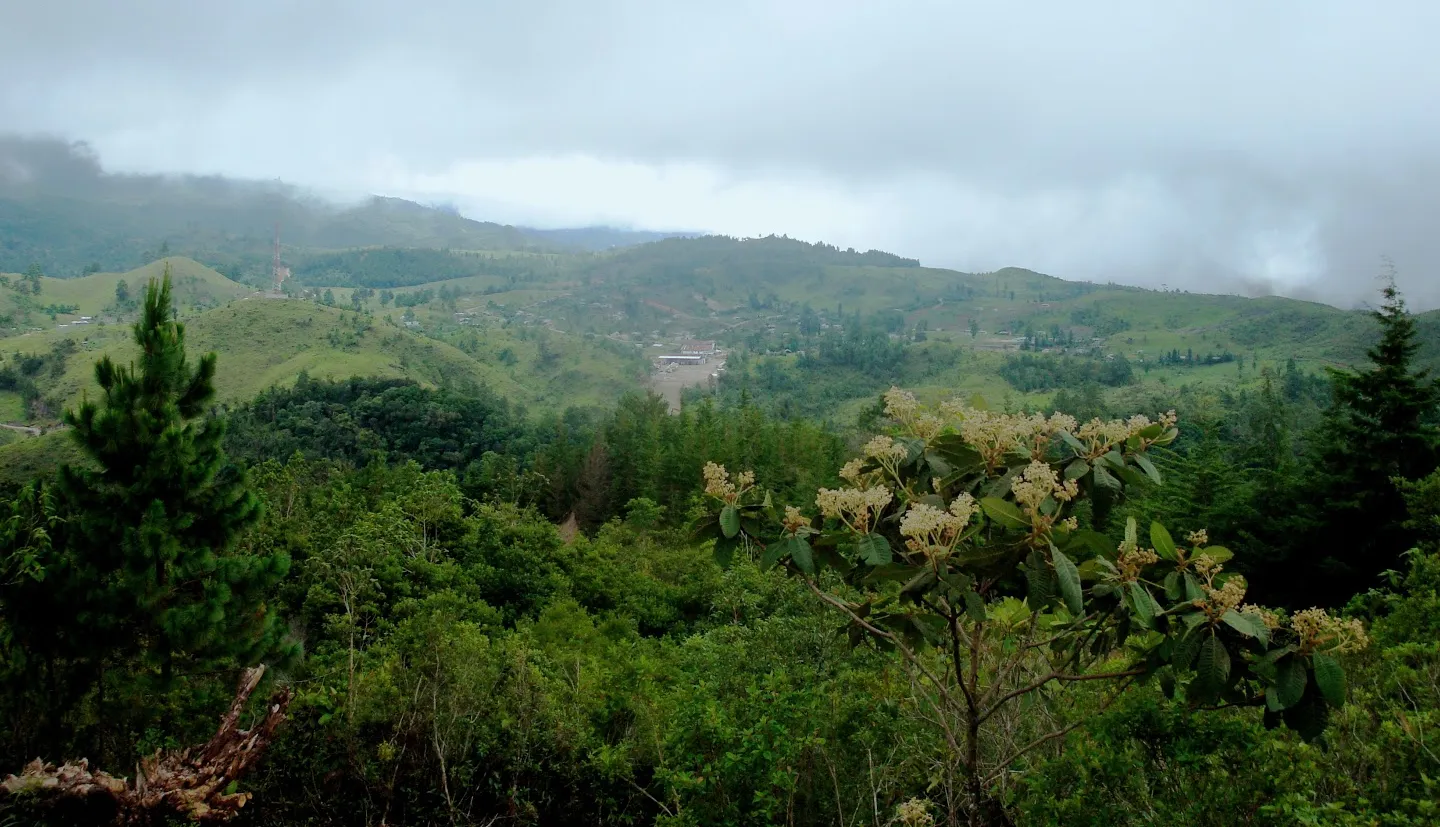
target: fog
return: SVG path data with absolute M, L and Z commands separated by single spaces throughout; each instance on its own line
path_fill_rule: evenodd
M 0 130 L 88 141 L 107 169 L 280 179 L 337 197 L 376 193 L 452 203 L 473 218 L 539 226 L 606 224 L 756 235 L 772 233 L 893 252 L 968 271 L 1020 265 L 1064 277 L 1213 291 L 1276 292 L 1348 305 L 1372 295 L 1382 254 L 1394 260 L 1414 305 L 1440 306 L 1440 237 L 1427 226 L 1440 209 L 1440 110 L 1431 103 L 1440 68 L 1428 41 L 1440 22 L 1440 6 L 1419 2 L 1107 3 L 796 2 L 707 4 L 648 0 L 508 3 L 341 0 L 226 2 L 59 0 L 0 5 Z

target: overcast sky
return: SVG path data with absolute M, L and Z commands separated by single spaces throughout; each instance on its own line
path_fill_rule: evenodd
M 1346 304 L 1372 293 L 1382 254 L 1393 258 L 1412 301 L 1440 306 L 1440 3 L 1337 0 L 1057 2 L 576 0 L 497 3 L 471 0 L 0 0 L 0 128 L 89 141 L 109 169 L 214 173 L 285 180 L 334 192 L 371 192 L 454 202 L 470 217 L 545 226 L 599 223 L 755 235 L 775 233 L 919 257 L 928 264 L 978 271 L 1015 264 L 1067 277 L 1194 289 L 1269 289 Z

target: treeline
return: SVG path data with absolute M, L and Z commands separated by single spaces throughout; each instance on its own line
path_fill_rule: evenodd
M 1053 356 L 1028 353 L 1008 355 L 998 372 L 1012 387 L 1024 392 L 1083 387 L 1090 382 L 1109 387 L 1120 387 L 1135 382 L 1134 368 L 1124 354 L 1112 354 L 1102 357 Z
M 404 380 L 364 379 L 316 381 L 303 377 L 293 388 L 272 390 L 230 412 L 226 446 L 234 457 L 252 463 L 287 456 L 336 462 L 348 467 L 414 462 L 427 470 L 453 471 L 464 495 L 484 502 L 497 499 L 538 508 L 557 524 L 573 514 L 583 528 L 592 528 L 625 513 L 629 501 L 644 498 L 663 510 L 666 525 L 684 521 L 706 457 L 721 456 L 764 472 L 780 490 L 799 492 L 832 482 L 844 446 L 838 436 L 805 421 L 777 422 L 755 407 L 723 408 L 708 399 L 671 416 L 663 399 L 652 395 L 629 394 L 605 414 L 575 408 L 533 421 L 484 388 L 428 389 Z
M 352 249 L 335 252 L 305 255 L 294 266 L 294 277 L 298 283 L 312 286 L 394 288 L 480 275 L 497 277 L 513 283 L 521 283 L 554 276 L 559 271 L 550 258 L 541 256 L 491 255 L 439 249 L 383 247 Z

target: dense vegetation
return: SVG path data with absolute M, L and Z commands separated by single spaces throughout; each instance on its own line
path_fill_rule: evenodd
M 1436 824 L 1440 709 L 1440 392 L 1425 368 L 1440 364 L 1440 314 L 1412 316 L 1392 286 L 1372 315 L 1307 304 L 1072 284 L 1020 269 L 973 275 L 926 268 L 911 259 L 783 239 L 677 238 L 616 250 L 609 232 L 537 236 L 390 199 L 335 212 L 270 186 L 104 175 L 82 154 L 25 146 L 35 181 L 0 180 L 0 402 L 6 422 L 65 429 L 36 438 L 9 428 L 0 456 L 0 770 L 81 759 L 129 779 L 211 736 L 246 666 L 269 666 L 240 725 L 286 716 L 255 770 L 208 792 L 139 811 L 107 792 L 55 801 L 23 779 L 0 787 L 0 823 L 94 823 L 119 809 L 142 820 L 182 819 L 196 800 L 252 824 L 1041 825 Z M 644 388 L 647 354 L 695 337 L 720 340 L 711 382 L 685 390 L 679 412 Z M 263 299 L 227 275 L 265 285 L 275 216 L 286 223 L 287 298 Z
M 1109 417 L 1111 406 L 1176 408 L 1179 419 L 1083 426 L 1057 415 L 987 412 L 966 401 L 936 418 L 898 390 L 866 420 L 890 436 L 862 443 L 797 416 L 782 420 L 743 400 L 701 400 L 672 415 L 658 398 L 635 393 L 614 407 L 525 414 L 479 386 L 426 387 L 401 379 L 308 380 L 220 412 L 210 403 L 226 362 L 190 359 L 164 283 L 149 287 L 135 329 L 138 362 L 97 366 L 101 397 L 66 416 L 85 459 L 13 493 L 6 507 L 0 592 L 5 764 L 79 757 L 122 771 L 143 755 L 204 740 L 241 667 L 264 661 L 294 700 L 259 769 L 239 782 L 255 795 L 238 817 L 253 824 L 534 823 L 1433 824 L 1440 566 L 1435 384 L 1414 367 L 1416 329 L 1396 294 L 1376 314 L 1382 334 L 1367 364 L 1324 379 L 1293 366 L 1230 394 L 1126 386 L 1124 401 L 1082 385 L 1056 400 Z M 4 798 L 15 817 L 84 823 L 104 813 L 105 796 L 50 807 L 42 795 Z M 859 327 L 799 370 L 847 371 L 867 340 Z M 1360 534 L 1342 507 L 1305 508 L 1326 500 L 1363 502 Z M 1344 570 L 1312 565 L 1318 547 Z M 989 693 L 976 714 L 963 698 Z

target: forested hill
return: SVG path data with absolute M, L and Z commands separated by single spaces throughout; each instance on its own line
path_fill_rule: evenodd
M 91 270 L 124 271 L 170 253 L 188 255 L 234 275 L 249 271 L 267 274 L 277 222 L 287 252 L 382 246 L 465 250 L 590 250 L 648 241 L 665 236 L 601 228 L 539 231 L 465 218 L 452 209 L 427 206 L 396 198 L 373 197 L 349 204 L 334 204 L 282 183 L 196 176 L 123 175 L 104 172 L 95 156 L 83 148 L 54 141 L 0 136 L 0 271 L 21 271 L 36 263 L 49 275 L 67 277 Z

